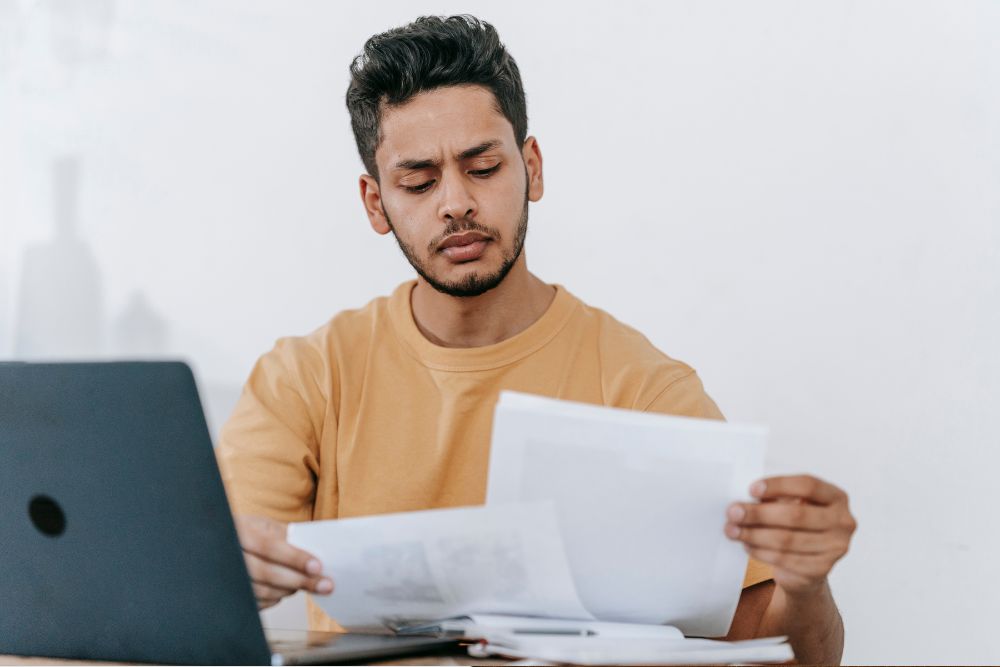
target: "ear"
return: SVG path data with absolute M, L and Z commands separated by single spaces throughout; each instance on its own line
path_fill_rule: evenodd
M 371 226 L 377 233 L 383 235 L 392 231 L 383 211 L 379 183 L 370 175 L 366 173 L 359 176 L 359 185 L 361 198 Z
M 542 162 L 542 157 L 538 143 L 535 137 L 530 136 L 525 140 L 522 150 L 522 155 L 526 169 L 528 180 L 528 199 L 532 202 L 536 202 L 540 200 L 544 192 L 544 188 Z

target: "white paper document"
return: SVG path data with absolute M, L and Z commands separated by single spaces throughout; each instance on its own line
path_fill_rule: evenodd
M 484 637 L 482 642 L 469 647 L 469 653 L 475 657 L 483 658 L 493 655 L 530 659 L 532 665 L 538 663 L 589 665 L 693 665 L 697 664 L 716 665 L 738 663 L 778 663 L 793 660 L 795 655 L 783 636 L 730 642 L 701 639 L 665 639 L 645 638 L 622 640 L 617 638 L 583 637 L 524 636 L 507 633 L 492 633 Z
M 512 502 L 553 501 L 575 587 L 583 605 L 597 620 L 674 625 L 690 636 L 724 636 L 728 631 L 739 597 L 748 557 L 742 547 L 724 536 L 725 510 L 732 501 L 748 499 L 748 486 L 763 474 L 766 428 L 592 406 L 504 391 L 500 399 L 494 420 L 486 506 L 499 507 Z
M 551 502 L 436 510 L 293 524 L 289 528 L 288 542 L 317 556 L 336 583 L 333 595 L 312 597 L 328 615 L 347 626 L 413 624 L 417 621 L 467 615 L 475 612 L 593 620 L 577 597 Z
M 688 636 L 717 637 L 727 634 L 741 591 L 747 560 L 743 547 L 723 535 L 727 504 L 748 497 L 748 486 L 762 475 L 767 429 L 715 421 L 642 413 L 503 392 L 494 419 L 486 506 L 415 512 L 296 524 L 289 527 L 289 542 L 317 556 L 336 585 L 331 596 L 312 596 L 325 612 L 344 625 L 422 626 L 468 633 L 498 631 L 522 634 L 570 630 L 621 642 L 624 637 L 663 641 L 683 638 L 676 629 L 647 626 L 674 626 Z

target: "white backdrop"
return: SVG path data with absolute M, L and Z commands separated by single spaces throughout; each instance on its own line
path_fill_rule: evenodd
M 307 332 L 341 309 L 360 305 L 412 275 L 392 240 L 370 232 L 355 190 L 360 168 L 343 103 L 348 64 L 369 35 L 427 13 L 472 12 L 495 24 L 523 70 L 530 123 L 544 153 L 547 194 L 530 212 L 529 267 L 643 331 L 661 349 L 698 367 L 707 387 L 731 419 L 767 423 L 772 427 L 771 471 L 812 471 L 847 488 L 860 525 L 852 551 L 833 573 L 833 585 L 847 626 L 846 662 L 1000 662 L 996 633 L 1000 609 L 997 469 L 1000 441 L 1000 2 L 719 2 L 509 3 L 155 2 L 0 0 L 0 357 L 182 355 L 196 366 L 215 428 L 225 417 L 252 362 L 281 335 Z M 268 618 L 282 624 L 301 622 L 295 601 Z

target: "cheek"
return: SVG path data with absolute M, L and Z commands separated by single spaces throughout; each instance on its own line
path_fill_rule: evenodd
M 413 198 L 402 195 L 384 202 L 386 211 L 396 232 L 406 239 L 419 235 L 421 228 L 428 226 L 421 224 L 421 221 L 434 218 L 434 208 L 430 206 L 425 198 Z
M 483 207 L 482 213 L 486 214 L 488 219 L 495 223 L 516 223 L 520 218 L 524 202 L 524 194 L 525 181 L 523 175 L 519 177 L 509 178 L 493 189 Z

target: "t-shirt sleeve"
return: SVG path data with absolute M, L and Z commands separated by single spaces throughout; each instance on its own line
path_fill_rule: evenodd
M 326 401 L 316 369 L 320 362 L 309 342 L 299 338 L 286 338 L 278 341 L 275 348 L 260 358 L 254 367 L 230 418 L 223 427 L 216 452 L 230 504 L 234 512 L 263 515 L 285 522 L 312 520 L 319 464 L 319 443 Z
M 647 412 L 712 419 L 724 419 L 723 415 L 714 401 L 706 392 L 700 379 L 694 370 L 689 369 L 680 376 L 670 380 L 648 404 L 643 410 Z
M 649 404 L 645 411 L 674 415 L 723 420 L 725 418 L 713 400 L 706 392 L 694 369 L 668 383 Z M 770 566 L 751 558 L 748 563 L 743 584 L 743 589 L 771 579 L 773 579 L 773 572 Z
M 773 572 L 772 567 L 750 557 L 742 586 L 744 588 L 773 579 Z

